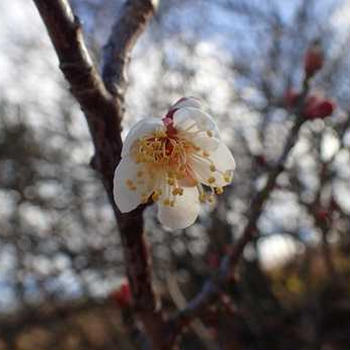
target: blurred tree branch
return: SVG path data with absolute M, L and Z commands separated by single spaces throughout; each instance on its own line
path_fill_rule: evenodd
M 281 155 L 275 166 L 271 169 L 265 186 L 256 195 L 251 204 L 251 208 L 248 214 L 248 221 L 242 235 L 234 245 L 229 253 L 223 258 L 218 272 L 216 276 L 208 280 L 204 285 L 201 291 L 188 303 L 186 307 L 175 316 L 174 320 L 175 324 L 175 328 L 180 329 L 185 325 L 193 318 L 199 316 L 207 306 L 214 302 L 218 298 L 226 284 L 231 279 L 233 269 L 236 267 L 243 252 L 248 243 L 252 240 L 257 233 L 257 224 L 262 212 L 263 208 L 275 186 L 278 177 L 285 169 L 285 165 L 289 154 L 296 142 L 299 131 L 305 121 L 302 111 L 304 107 L 305 98 L 309 90 L 309 79 L 305 79 L 303 85 L 303 90 L 294 111 L 296 118 L 293 126 L 290 131 Z

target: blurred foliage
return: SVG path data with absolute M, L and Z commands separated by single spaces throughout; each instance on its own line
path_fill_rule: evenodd
M 174 0 L 162 2 L 153 22 L 136 47 L 131 63 L 125 129 L 142 117 L 161 115 L 172 102 L 183 95 L 195 95 L 203 99 L 223 131 L 223 137 L 232 150 L 239 166 L 234 183 L 217 202 L 215 208 L 205 207 L 197 223 L 184 231 L 167 232 L 157 223 L 153 206 L 146 210 L 146 229 L 152 251 L 155 284 L 169 312 L 175 310 L 180 300 L 193 297 L 209 274 L 215 274 L 220 258 L 243 231 L 251 199 L 264 182 L 271 166 L 275 164 L 293 119 L 286 108 L 284 96 L 288 88 L 301 89 L 303 54 L 312 40 L 321 39 L 326 58 L 324 68 L 315 78 L 312 88 L 337 102 L 336 112 L 329 118 L 307 122 L 301 132 L 299 140 L 259 221 L 259 235 L 246 249 L 238 271 L 218 303 L 209 309 L 203 318 L 192 324 L 181 340 L 180 348 L 215 348 L 278 349 L 289 348 L 340 349 L 349 346 L 347 335 L 349 324 L 349 195 L 350 189 L 349 154 L 349 88 L 350 62 L 347 53 L 349 22 L 341 16 L 350 11 L 345 1 L 297 1 L 292 4 L 272 0 L 267 2 L 228 0 L 205 1 Z M 0 80 L 0 288 L 0 348 L 19 349 L 110 349 L 138 346 L 142 343 L 129 307 L 119 307 L 110 296 L 122 281 L 124 268 L 121 248 L 113 217 L 99 180 L 89 166 L 92 149 L 84 119 L 68 93 L 46 34 L 32 4 L 22 0 L 0 4 L 2 40 L 0 62 L 4 72 Z M 97 61 L 120 3 L 113 1 L 73 0 L 73 4 L 83 22 L 88 44 Z M 28 17 L 18 15 L 18 5 Z

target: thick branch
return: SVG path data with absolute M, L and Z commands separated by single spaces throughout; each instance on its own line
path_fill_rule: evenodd
M 128 0 L 125 4 L 118 19 L 115 24 L 105 49 L 104 83 L 93 64 L 83 40 L 81 28 L 78 20 L 73 14 L 67 0 L 33 0 L 37 7 L 45 24 L 59 59 L 61 69 L 70 85 L 72 93 L 78 101 L 86 117 L 95 148 L 95 155 L 92 161 L 92 165 L 100 174 L 119 226 L 123 244 L 127 273 L 133 295 L 135 306 L 154 347 L 164 348 L 165 341 L 163 316 L 157 307 L 156 298 L 152 288 L 150 267 L 147 248 L 143 234 L 143 228 L 142 207 L 130 213 L 121 214 L 114 203 L 113 196 L 113 182 L 114 170 L 120 159 L 122 144 L 120 132 L 120 125 L 123 115 L 122 101 L 125 90 L 125 80 L 124 71 L 127 58 L 137 38 L 147 23 L 153 11 L 153 7 L 151 1 L 133 0 Z M 112 94 L 107 90 L 106 85 Z
M 104 48 L 102 71 L 102 76 L 108 90 L 115 96 L 123 98 L 126 87 L 126 74 L 125 69 L 129 60 L 130 53 L 139 36 L 143 31 L 154 11 L 156 1 L 148 0 L 127 0 L 122 9 L 119 17 L 113 26 L 110 37 Z
M 122 145 L 119 131 L 121 117 L 119 107 L 108 92 L 105 87 L 97 71 L 92 62 L 83 40 L 82 30 L 78 19 L 74 16 L 68 3 L 66 0 L 34 0 L 35 3 L 46 26 L 47 30 L 55 49 L 60 63 L 60 68 L 69 84 L 72 93 L 79 103 L 86 117 L 95 148 L 96 154 L 94 158 L 94 165 L 103 176 L 105 185 L 108 189 L 108 192 L 112 190 L 112 182 L 114 169 L 119 159 Z
M 124 249 L 124 253 L 128 278 L 132 291 L 135 308 L 154 347 L 159 348 L 163 348 L 169 343 L 167 335 L 169 332 L 165 327 L 166 325 L 155 294 L 152 287 L 151 272 L 148 249 L 145 239 L 143 229 L 143 214 L 144 207 L 141 206 L 133 212 L 121 215 L 117 212 L 117 217 Z M 151 17 L 155 9 L 152 0 L 127 0 L 123 6 L 120 13 L 113 26 L 108 40 L 104 48 L 102 71 L 103 80 L 110 93 L 115 97 L 119 107 L 121 115 L 124 111 L 123 106 L 124 96 L 126 88 L 126 70 L 129 59 L 130 53 L 139 36 L 145 28 Z

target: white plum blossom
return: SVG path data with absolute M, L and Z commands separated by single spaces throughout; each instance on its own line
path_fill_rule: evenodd
M 198 215 L 201 202 L 213 203 L 215 194 L 223 194 L 223 187 L 231 183 L 235 164 L 234 159 L 229 149 L 221 140 L 217 126 L 211 117 L 201 109 L 201 103 L 193 97 L 181 99 L 173 105 L 167 114 L 163 119 L 147 118 L 140 121 L 129 132 L 125 140 L 122 151 L 122 158 L 115 171 L 114 180 L 114 197 L 116 204 L 121 212 L 130 212 L 142 203 L 147 203 L 150 199 L 158 203 L 158 219 L 164 225 L 173 229 L 178 229 L 187 227 L 194 223 Z M 210 190 L 205 190 L 202 185 L 206 186 Z

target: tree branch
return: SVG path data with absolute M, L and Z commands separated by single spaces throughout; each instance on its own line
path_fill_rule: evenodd
M 105 49 L 103 71 L 104 83 L 96 68 L 93 64 L 85 45 L 79 20 L 74 16 L 67 0 L 33 0 L 44 22 L 59 59 L 61 69 L 70 86 L 71 92 L 79 103 L 86 117 L 95 148 L 95 154 L 92 160 L 91 164 L 100 174 L 110 202 L 117 220 L 123 245 L 127 273 L 131 288 L 135 307 L 154 348 L 164 348 L 167 340 L 164 330 L 164 320 L 152 288 L 150 267 L 148 250 L 143 235 L 143 219 L 142 214 L 144 207 L 140 207 L 131 213 L 121 214 L 115 204 L 113 197 L 113 178 L 115 168 L 119 161 L 122 147 L 121 130 L 120 126 L 124 111 L 122 104 L 125 91 L 125 66 L 130 52 L 138 37 L 151 17 L 154 8 L 151 1 L 135 0 L 129 0 L 125 3 L 115 24 Z
M 126 87 L 126 74 L 125 69 L 130 59 L 130 53 L 138 38 L 145 28 L 155 9 L 155 5 L 156 1 L 148 0 L 127 0 L 122 9 L 119 17 L 114 24 L 109 38 L 103 49 L 103 56 L 102 73 L 103 79 L 108 90 L 115 96 L 123 98 Z
M 48 33 L 56 51 L 60 64 L 60 68 L 69 84 L 72 93 L 79 103 L 86 117 L 95 148 L 96 153 L 94 157 L 94 167 L 102 174 L 107 191 L 112 193 L 114 168 L 119 160 L 122 144 L 120 133 L 119 134 L 121 117 L 120 108 L 106 89 L 96 68 L 93 64 L 83 39 L 82 30 L 78 18 L 74 16 L 70 7 L 66 0 L 33 0 L 38 9 L 47 29 Z

